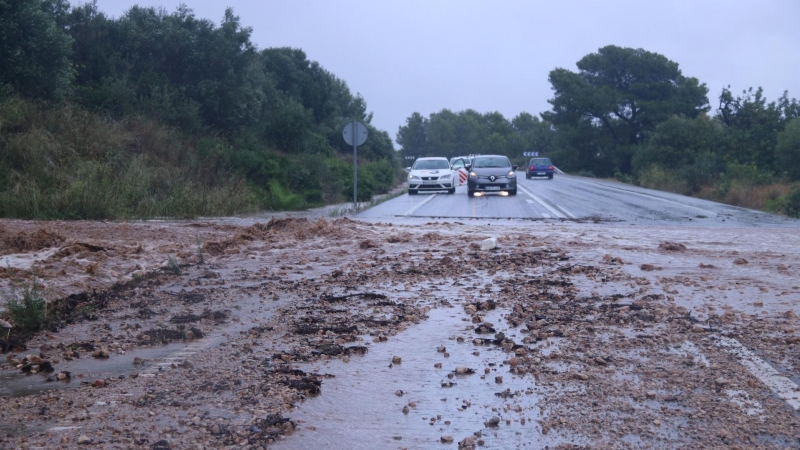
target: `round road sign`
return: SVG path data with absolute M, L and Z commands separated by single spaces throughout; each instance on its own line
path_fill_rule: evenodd
M 368 135 L 368 131 L 365 125 L 359 121 L 352 121 L 347 123 L 344 127 L 343 132 L 343 137 L 345 141 L 348 145 L 352 145 L 359 146 L 365 143 Z M 355 139 L 353 139 L 353 134 L 355 134 Z M 356 132 L 354 133 L 354 127 Z

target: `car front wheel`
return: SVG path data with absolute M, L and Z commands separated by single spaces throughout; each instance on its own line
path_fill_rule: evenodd
M 450 194 L 454 194 L 455 192 L 455 188 L 452 188 L 447 191 L 449 195 Z
M 411 195 L 417 195 L 417 190 L 409 189 L 408 194 Z
M 474 197 L 475 192 L 472 190 L 468 190 L 468 197 Z
M 510 196 L 516 196 L 517 194 L 517 189 L 512 189 L 514 190 L 510 190 L 509 193 Z

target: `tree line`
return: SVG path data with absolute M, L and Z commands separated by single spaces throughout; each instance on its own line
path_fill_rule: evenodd
M 365 98 L 351 92 L 346 82 L 312 61 L 298 48 L 258 48 L 251 40 L 251 28 L 245 27 L 229 8 L 219 24 L 198 17 L 184 4 L 170 14 L 162 9 L 134 6 L 117 19 L 108 17 L 92 2 L 73 7 L 65 0 L 0 0 L 0 123 L 0 216 L 72 217 L 87 218 L 80 208 L 64 213 L 64 205 L 82 201 L 54 199 L 65 192 L 87 191 L 86 180 L 107 179 L 113 194 L 129 203 L 95 215 L 136 215 L 143 211 L 128 188 L 114 185 L 135 166 L 147 173 L 152 185 L 135 188 L 151 202 L 170 204 L 182 188 L 176 178 L 212 189 L 220 183 L 244 188 L 234 190 L 243 196 L 240 209 L 291 209 L 349 200 L 352 192 L 352 150 L 341 138 L 342 125 L 357 118 L 369 126 L 369 140 L 359 148 L 359 194 L 362 200 L 393 187 L 399 163 L 388 133 L 372 128 Z M 107 137 L 103 149 L 67 132 L 45 119 L 55 110 L 66 120 L 89 121 L 117 138 Z M 40 128 L 49 127 L 47 151 L 41 142 L 32 147 Z M 157 139 L 159 133 L 180 141 L 180 145 Z M 209 212 L 199 206 L 182 213 L 189 215 Z M 51 201 L 32 205 L 34 193 Z M 48 161 L 60 170 L 49 172 L 36 166 L 48 167 Z M 149 138 L 137 134 L 149 130 Z M 172 215 L 165 205 L 163 214 Z
M 420 156 L 433 155 L 454 156 L 477 153 L 500 153 L 524 164 L 521 152 L 536 151 L 552 159 L 559 168 L 568 172 L 601 177 L 615 177 L 622 181 L 751 206 L 748 202 L 731 197 L 751 194 L 760 187 L 773 186 L 758 195 L 766 196 L 761 207 L 800 216 L 800 134 L 800 103 L 785 93 L 777 100 L 767 101 L 761 88 L 747 90 L 736 96 L 729 88 L 722 89 L 713 111 L 708 99 L 708 88 L 696 78 L 684 76 L 677 63 L 662 55 L 641 49 L 625 48 L 609 45 L 577 61 L 578 72 L 556 67 L 548 76 L 553 89 L 552 108 L 537 117 L 525 112 L 509 120 L 497 112 L 482 114 L 472 110 L 454 112 L 446 109 L 426 116 L 414 112 L 398 130 L 398 142 L 404 155 Z

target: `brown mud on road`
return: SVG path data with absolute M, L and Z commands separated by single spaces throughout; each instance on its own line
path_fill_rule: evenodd
M 800 315 L 800 240 L 795 229 L 690 229 L 551 223 L 466 224 L 441 222 L 414 225 L 288 218 L 245 226 L 228 223 L 121 223 L 0 221 L 0 288 L 8 298 L 35 275 L 59 320 L 27 340 L 0 328 L 2 342 L 13 347 L 3 358 L 0 373 L 0 448 L 72 448 L 79 444 L 99 448 L 613 448 L 795 448 L 799 445 Z M 498 247 L 482 251 L 481 240 L 496 236 Z

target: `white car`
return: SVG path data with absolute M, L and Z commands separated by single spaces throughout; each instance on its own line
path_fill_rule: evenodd
M 448 194 L 454 194 L 456 183 L 455 175 L 448 160 L 443 157 L 426 157 L 424 158 L 418 158 L 414 163 L 408 175 L 408 195 L 415 195 L 422 191 L 441 191 L 446 190 Z

